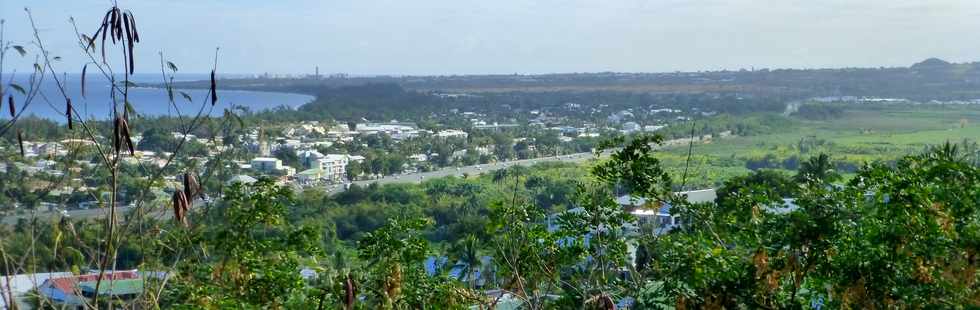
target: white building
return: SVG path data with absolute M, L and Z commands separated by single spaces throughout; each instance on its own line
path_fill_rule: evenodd
M 464 138 L 464 139 L 468 137 L 467 133 L 461 130 L 454 129 L 450 129 L 448 130 L 444 130 L 440 131 L 433 135 L 436 137 L 443 138 Z
M 295 174 L 295 168 L 283 165 L 281 160 L 276 158 L 264 157 L 258 157 L 253 159 L 250 163 L 251 168 L 256 171 L 268 174 L 289 175 Z
M 250 163 L 252 169 L 263 172 L 270 173 L 277 171 L 282 170 L 283 165 L 281 160 L 276 158 L 264 157 L 257 157 L 252 159 Z
M 317 169 L 322 176 L 323 179 L 334 182 L 342 181 L 345 177 L 346 173 L 346 167 L 350 160 L 351 156 L 342 154 L 329 154 L 325 155 L 313 150 L 309 151 L 300 152 L 299 156 L 304 166 L 309 169 Z

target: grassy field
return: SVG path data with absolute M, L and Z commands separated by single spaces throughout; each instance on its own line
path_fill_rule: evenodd
M 831 155 L 834 160 L 840 162 L 844 171 L 846 167 L 856 167 L 865 162 L 879 160 L 891 160 L 907 154 L 920 152 L 931 145 L 941 144 L 947 141 L 959 143 L 966 141 L 973 143 L 980 139 L 980 106 L 923 106 L 861 106 L 848 108 L 841 118 L 823 121 L 802 120 L 790 117 L 789 125 L 781 127 L 775 132 L 760 135 L 732 137 L 694 146 L 687 183 L 696 186 L 717 186 L 720 180 L 749 172 L 746 163 L 761 161 L 768 157 L 771 162 L 778 162 L 782 169 L 786 168 L 785 161 L 794 157 L 801 160 L 823 152 Z M 673 147 L 664 151 L 662 158 L 680 182 L 683 175 L 688 147 Z

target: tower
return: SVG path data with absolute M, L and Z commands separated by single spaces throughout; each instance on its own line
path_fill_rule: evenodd
M 263 157 L 266 157 L 271 156 L 271 153 L 269 145 L 264 133 L 264 129 L 261 127 L 259 127 L 258 139 L 259 141 L 259 155 Z

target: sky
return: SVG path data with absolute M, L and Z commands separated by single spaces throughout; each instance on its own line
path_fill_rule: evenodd
M 216 47 L 220 47 L 218 71 L 226 73 L 258 73 L 307 74 L 319 66 L 321 73 L 416 75 L 600 72 L 657 72 L 778 68 L 903 67 L 933 56 L 952 62 L 980 61 L 980 41 L 974 37 L 980 30 L 980 0 L 483 0 L 117 0 L 121 8 L 132 10 L 138 22 L 142 41 L 137 47 L 137 72 L 159 72 L 160 51 L 185 72 L 209 72 Z M 61 58 L 61 70 L 79 72 L 84 61 L 68 19 L 73 16 L 83 33 L 94 33 L 111 1 L 95 0 L 1 0 L 0 17 L 6 20 L 5 39 L 31 48 L 32 32 L 24 7 L 30 7 L 46 47 Z M 8 59 L 5 69 L 29 70 L 34 59 Z

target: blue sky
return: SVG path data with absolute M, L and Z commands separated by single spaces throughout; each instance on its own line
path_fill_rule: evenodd
M 230 73 L 309 73 L 318 64 L 322 73 L 379 74 L 458 74 L 584 72 L 607 71 L 640 72 L 689 71 L 750 68 L 785 68 L 905 66 L 931 56 L 959 62 L 980 60 L 980 41 L 974 38 L 980 29 L 980 1 L 970 0 L 544 0 L 236 0 L 118 0 L 121 7 L 131 9 L 139 21 L 143 42 L 138 48 L 138 72 L 158 71 L 158 52 L 163 52 L 186 72 L 208 72 L 215 47 L 221 46 L 220 71 Z M 93 33 L 110 1 L 80 0 L 1 0 L 0 17 L 6 20 L 6 38 L 28 44 L 31 39 L 24 7 L 31 7 L 47 46 L 62 58 L 67 71 L 79 71 L 83 62 L 74 44 L 68 18 L 74 15 L 84 33 Z M 26 70 L 32 61 L 14 60 L 6 65 Z

